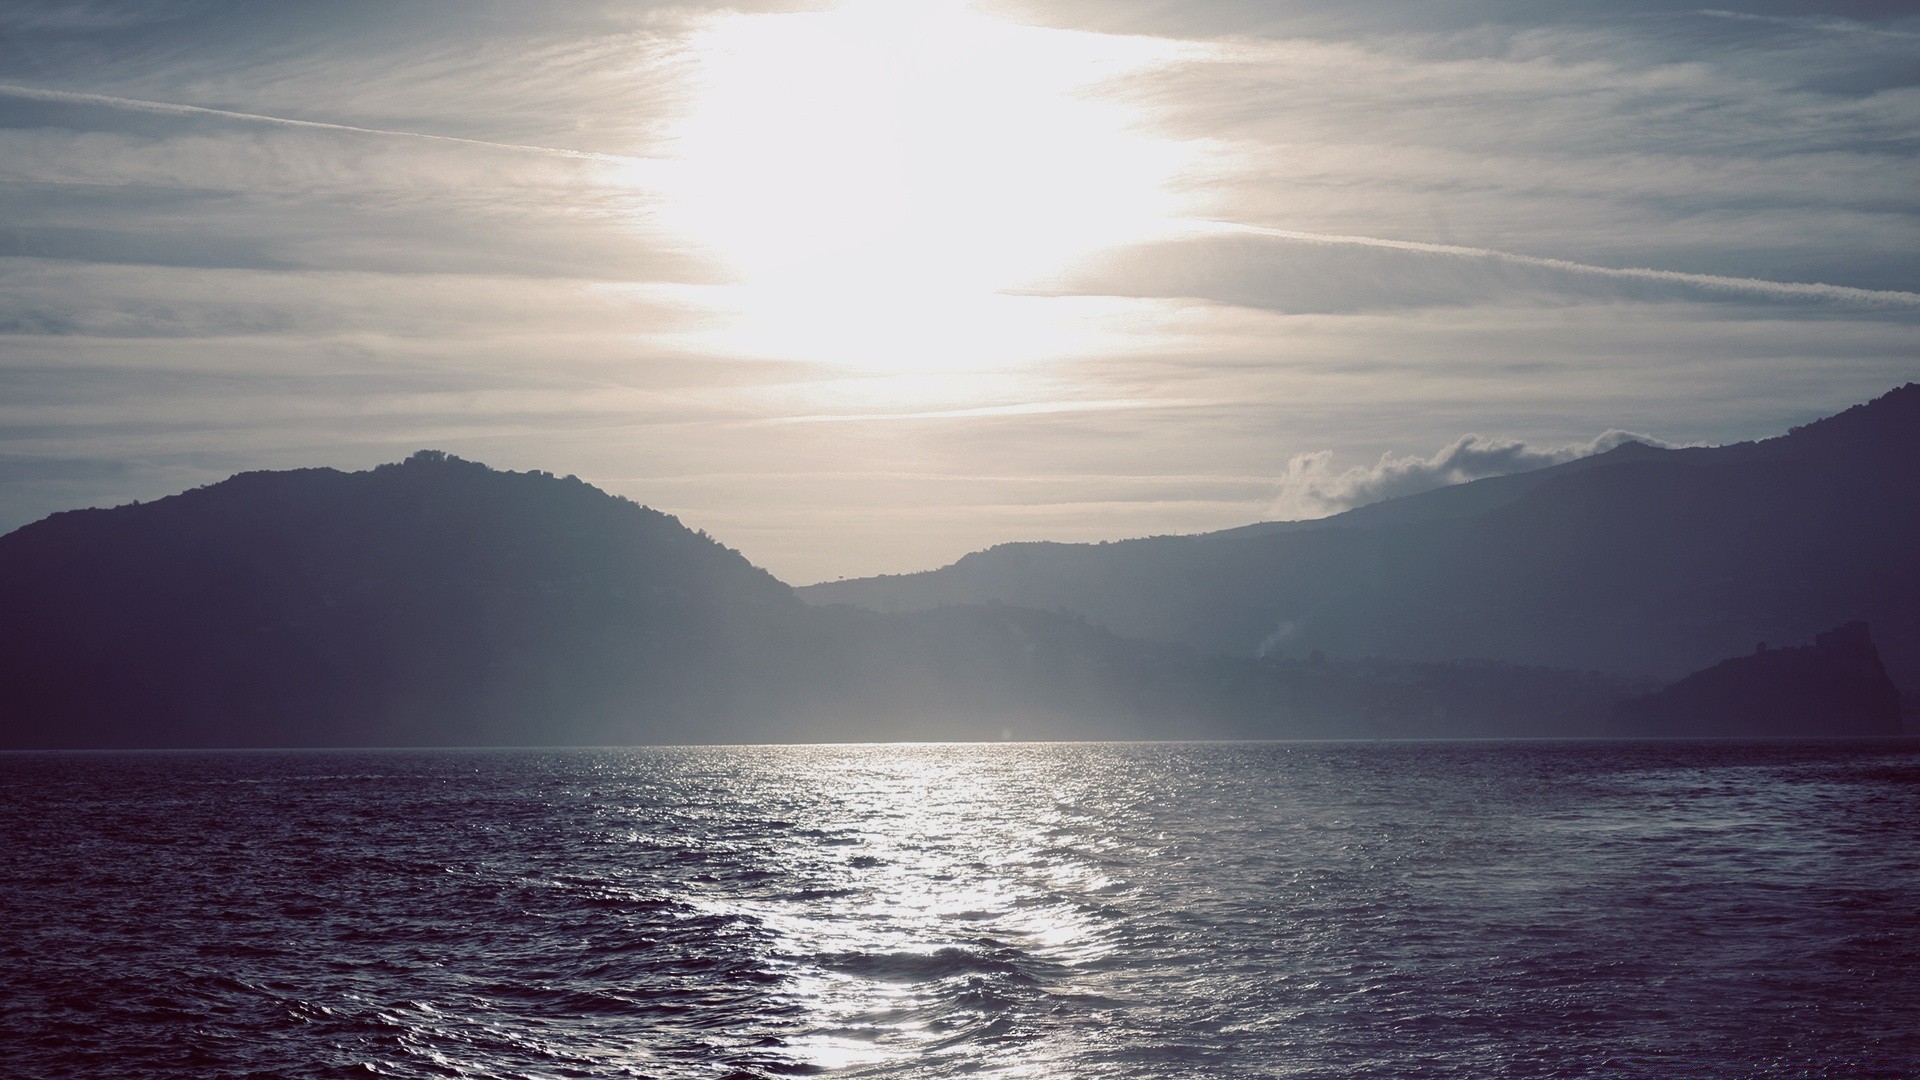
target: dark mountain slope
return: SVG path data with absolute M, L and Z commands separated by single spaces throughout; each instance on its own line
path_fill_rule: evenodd
M 1725 447 L 1664 450 L 1633 444 L 1567 465 L 1392 500 L 1318 522 L 1265 525 L 1191 537 L 1164 537 L 1102 545 L 1011 545 L 968 556 L 950 567 L 923 574 L 824 584 L 799 590 L 808 601 L 857 603 L 885 612 L 923 609 L 945 603 L 1002 602 L 1078 613 L 1118 633 L 1232 654 L 1379 656 L 1425 661 L 1467 657 L 1673 678 L 1765 640 L 1795 640 L 1850 619 L 1870 620 L 1896 682 L 1920 686 L 1920 505 L 1920 386 L 1909 386 L 1776 439 Z
M 427 451 L 402 463 L 352 475 L 324 469 L 248 474 L 151 504 L 59 514 L 0 539 L 0 747 L 127 747 L 540 744 L 1019 738 L 1157 738 L 1592 733 L 1629 685 L 1565 672 L 1200 657 L 1178 646 L 1122 640 L 1077 618 L 1007 606 L 967 606 L 900 615 L 801 604 L 783 584 L 670 517 L 547 473 L 506 473 Z
M 0 538 L 0 652 L 16 741 L 119 745 L 361 744 L 507 741 L 528 724 L 527 711 L 562 711 L 575 726 L 616 723 L 623 691 L 645 686 L 647 703 L 669 720 L 711 710 L 729 658 L 744 648 L 771 614 L 798 607 L 786 586 L 724 547 L 657 512 L 606 495 L 576 480 L 499 471 L 425 451 L 403 463 L 352 475 L 324 469 L 249 474 L 150 504 L 59 514 Z
M 1202 560 L 1251 558 L 1269 539 L 1337 528 L 1349 529 L 1439 523 L 1472 517 L 1510 503 L 1560 476 L 1626 462 L 1663 451 L 1630 442 L 1603 454 L 1531 472 L 1497 477 L 1387 500 L 1319 520 L 1257 523 L 1207 534 L 1159 536 L 1102 543 L 1014 542 L 968 554 L 948 567 L 926 572 L 830 582 L 801 587 L 795 591 L 810 603 L 846 603 L 884 612 L 928 610 L 942 605 L 986 602 L 1020 604 L 1047 610 L 1083 611 L 1121 632 L 1166 638 L 1158 623 L 1175 608 L 1191 605 L 1199 616 L 1188 632 L 1170 636 L 1205 647 L 1204 637 L 1239 638 L 1240 632 L 1210 632 L 1211 618 L 1197 605 L 1182 602 L 1208 576 L 1194 571 Z M 1104 604 L 1090 595 L 1123 581 L 1129 591 Z

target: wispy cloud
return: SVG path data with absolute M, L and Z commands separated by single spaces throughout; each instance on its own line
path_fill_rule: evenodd
M 1219 220 L 1304 234 L 1381 238 L 1515 253 L 1607 268 L 1644 268 L 1719 277 L 1915 292 L 1911 247 L 1919 240 L 1907 180 L 1889 168 L 1919 151 L 1920 103 L 1910 89 L 1911 57 L 1880 47 L 1867 57 L 1841 40 L 1742 39 L 1718 50 L 1711 38 L 1675 46 L 1668 22 L 1625 17 L 1610 25 L 1484 24 L 1443 32 L 1227 40 L 1213 60 L 1177 66 L 1126 89 L 1160 109 L 1168 129 L 1214 139 L 1219 166 L 1203 178 Z
M 159 5 L 148 3 L 118 3 L 113 1 L 73 0 L 65 2 L 39 2 L 35 0 L 17 0 L 0 9 L 0 25 L 19 31 L 50 31 L 70 33 L 76 31 L 119 30 L 181 17 L 188 5 Z
M 1896 290 L 1876 290 L 1819 283 L 1783 282 L 1764 279 L 1646 268 L 1618 268 L 1478 247 L 1353 235 L 1335 235 L 1230 223 L 1208 223 L 1219 233 L 1252 235 L 1317 244 L 1353 246 L 1480 259 L 1494 259 L 1517 264 L 1606 278 L 1679 284 L 1716 290 L 1795 299 L 1815 299 L 1873 306 L 1920 307 L 1920 293 Z
M 1650 436 L 1614 429 L 1582 443 L 1545 447 L 1533 446 L 1521 440 L 1467 434 L 1428 457 L 1383 454 L 1376 464 L 1339 469 L 1333 464 L 1333 452 L 1327 449 L 1293 456 L 1280 483 L 1280 493 L 1274 512 L 1283 519 L 1312 519 L 1388 499 L 1485 478 L 1535 470 L 1608 451 L 1632 441 L 1662 447 L 1670 444 Z
M 1840 34 L 1860 34 L 1895 39 L 1920 40 L 1920 33 L 1893 28 L 1881 27 L 1855 20 L 1826 16 L 1787 16 L 1769 15 L 1720 9 L 1700 9 L 1694 14 L 1713 18 L 1767 24 L 1802 30 L 1811 30 Z
M 629 156 L 394 129 L 368 127 L 166 102 L 91 93 L 47 89 L 11 84 L 0 84 L 0 95 L 30 100 L 94 106 L 173 116 L 201 116 L 244 122 L 390 138 L 399 138 L 629 165 L 644 163 L 645 159 Z

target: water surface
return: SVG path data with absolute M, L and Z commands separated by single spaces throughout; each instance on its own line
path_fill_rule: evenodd
M 1920 750 L 1912 742 L 1780 743 L 1078 744 L 680 748 L 584 751 L 255 752 L 0 755 L 1 1037 L 15 1075 L 547 1077 L 903 1076 L 1167 1077 L 1916 1075 L 1920 1066 Z

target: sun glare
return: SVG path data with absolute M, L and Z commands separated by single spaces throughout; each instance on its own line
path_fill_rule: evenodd
M 732 345 L 769 353 L 890 370 L 949 370 L 975 362 L 993 364 L 996 333 L 1009 306 L 993 302 L 994 294 L 1059 270 L 1096 251 L 1156 236 L 1178 212 L 1171 182 L 1184 165 L 1180 143 L 1143 133 L 1139 113 L 1095 90 L 1169 59 L 1178 46 L 1159 41 L 1025 26 L 980 14 L 961 2 L 857 0 L 825 12 L 719 16 L 693 37 L 688 54 L 696 92 L 690 110 L 670 132 L 663 207 L 667 222 L 729 267 L 739 285 L 731 294 L 743 317 Z M 1033 332 L 1029 311 L 1004 321 L 1006 334 Z

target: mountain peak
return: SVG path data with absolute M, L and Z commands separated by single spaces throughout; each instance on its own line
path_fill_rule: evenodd
M 441 450 L 423 448 L 414 452 L 397 465 L 400 467 L 420 469 L 446 466 L 470 466 L 479 464 Z

